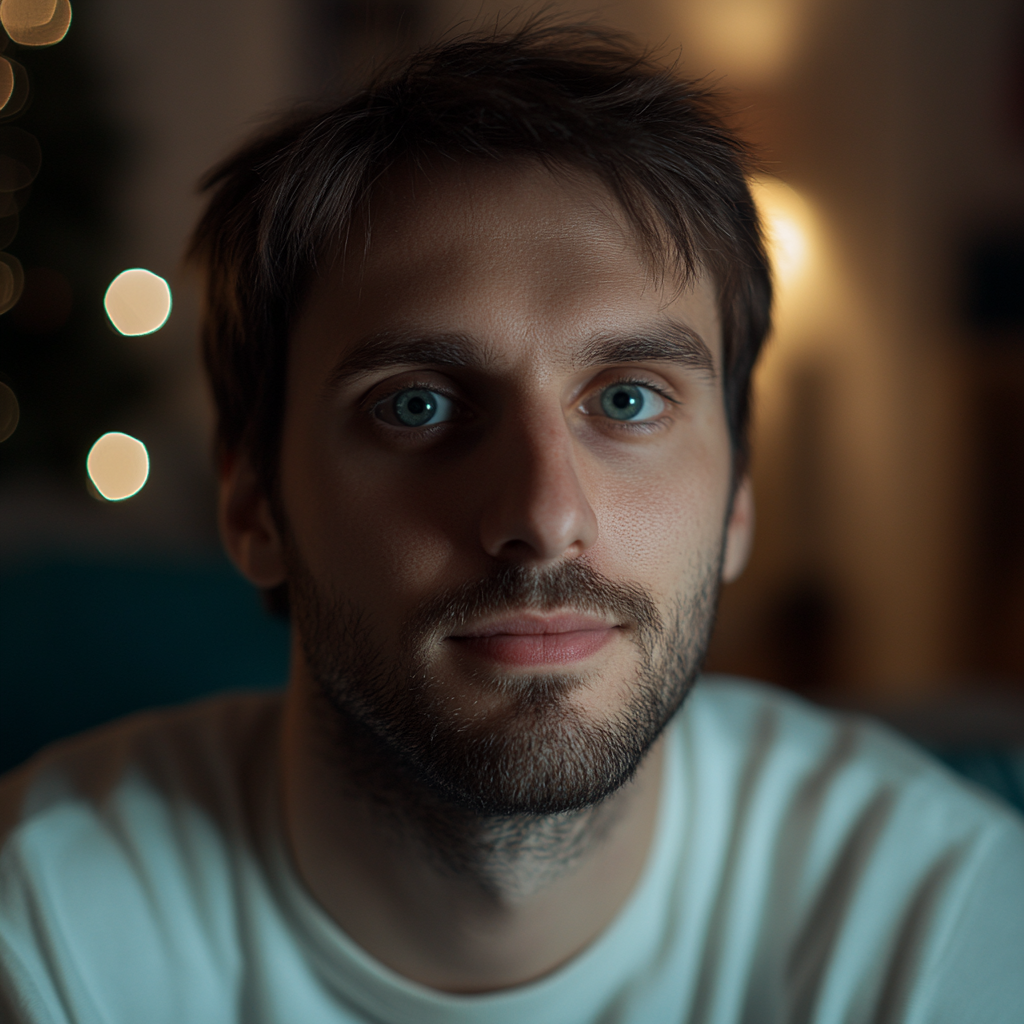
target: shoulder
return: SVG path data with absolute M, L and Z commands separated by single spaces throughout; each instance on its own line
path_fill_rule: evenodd
M 218 696 L 178 707 L 138 713 L 49 746 L 16 769 L 0 778 L 0 844 L 20 829 L 69 805 L 88 804 L 98 808 L 116 800 L 120 785 L 136 777 L 168 792 L 192 789 L 211 798 L 231 784 L 239 764 L 262 748 L 264 754 L 275 745 L 281 698 L 278 693 L 241 693 Z
M 281 696 L 276 693 L 224 695 L 174 708 L 136 714 L 48 747 L 0 781 L 0 855 L 31 837 L 44 835 L 51 850 L 61 835 L 78 835 L 83 829 L 127 835 L 144 828 L 141 820 L 193 811 L 225 825 L 245 814 L 246 790 L 273 758 L 276 748 Z
M 973 977 L 983 978 L 990 989 L 974 1006 L 975 1019 L 997 1021 L 1011 1000 L 1024 998 L 1024 823 L 1011 807 L 953 774 L 927 754 L 882 725 L 864 717 L 820 709 L 772 687 L 728 677 L 707 677 L 698 683 L 679 721 L 684 778 L 691 804 L 690 819 L 704 837 L 718 835 L 717 856 L 732 874 L 721 883 L 746 891 L 774 950 L 784 950 L 797 984 L 788 996 L 796 1002 L 846 1000 L 874 1006 L 882 1017 L 895 1009 L 922 1020 L 958 992 L 978 992 Z
M 865 792 L 881 788 L 910 797 L 914 793 L 927 804 L 930 797 L 942 802 L 945 815 L 957 812 L 976 822 L 1007 822 L 1016 828 L 1021 818 L 1001 801 L 956 775 L 919 747 L 880 722 L 863 715 L 819 707 L 781 689 L 766 684 L 730 676 L 708 675 L 700 679 L 686 705 L 680 728 L 689 743 L 700 747 L 703 756 L 740 769 L 755 760 L 778 776 L 778 781 L 806 778 L 812 772 L 822 785 L 841 782 L 846 786 L 864 786 Z
M 277 745 L 280 697 L 276 694 L 228 695 L 179 708 L 135 715 L 44 750 L 0 783 L 0 989 L 13 984 L 21 1000 L 39 1008 L 39 1019 L 50 1019 L 42 1007 L 62 993 L 83 1013 L 91 1006 L 99 1019 L 142 1019 L 162 970 L 187 970 L 194 983 L 187 994 L 168 977 L 167 992 L 199 998 L 223 988 L 217 979 L 233 974 L 231 943 L 225 940 L 233 928 L 232 879 L 252 861 L 252 836 L 259 818 L 259 787 L 267 778 Z M 96 978 L 123 977 L 123 983 L 96 993 Z M 174 1019 L 176 995 L 168 995 L 167 1019 Z M 118 1001 L 119 1008 L 95 1005 L 94 998 Z
M 771 807 L 778 816 L 812 811 L 816 828 L 835 833 L 875 820 L 888 831 L 911 830 L 915 848 L 923 849 L 932 843 L 942 847 L 959 840 L 981 842 L 990 832 L 1024 836 L 1024 822 L 1009 805 L 950 771 L 925 751 L 887 727 L 865 716 L 820 708 L 775 687 L 734 677 L 706 676 L 697 684 L 679 724 L 684 750 L 689 749 L 696 777 L 714 776 L 730 780 L 733 790 L 756 793 L 762 807 Z

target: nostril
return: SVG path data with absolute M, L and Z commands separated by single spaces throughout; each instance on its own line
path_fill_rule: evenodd
M 481 524 L 481 542 L 490 556 L 547 562 L 587 550 L 596 540 L 597 522 L 595 514 L 581 488 L 576 486 L 552 491 L 535 490 L 532 494 L 522 491 L 496 499 L 485 512 Z

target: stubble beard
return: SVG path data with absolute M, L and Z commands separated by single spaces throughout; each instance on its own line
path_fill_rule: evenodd
M 526 844 L 530 821 L 560 822 L 583 843 L 583 831 L 572 823 L 628 783 L 689 692 L 701 666 L 714 622 L 722 553 L 699 566 L 688 589 L 663 616 L 646 590 L 606 579 L 580 558 L 543 572 L 516 565 L 500 567 L 492 575 L 439 595 L 420 607 L 390 648 L 375 640 L 362 607 L 322 591 L 293 548 L 290 556 L 289 598 L 308 668 L 316 685 L 332 755 L 362 794 L 433 832 L 432 845 L 454 849 L 472 824 L 490 823 L 490 834 Z M 608 615 L 623 624 L 639 655 L 634 679 L 623 684 L 629 695 L 621 709 L 600 721 L 582 710 L 573 694 L 589 685 L 586 673 L 508 674 L 480 672 L 476 680 L 499 710 L 475 716 L 472 709 L 453 706 L 442 681 L 431 673 L 426 652 L 468 623 L 494 613 L 558 610 Z

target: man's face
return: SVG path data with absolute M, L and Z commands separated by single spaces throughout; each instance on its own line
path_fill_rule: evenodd
M 449 167 L 391 178 L 371 202 L 369 244 L 315 281 L 291 337 L 280 467 L 280 500 L 287 536 L 282 544 L 304 672 L 413 771 L 457 802 L 501 813 L 562 810 L 597 800 L 624 782 L 680 702 L 700 663 L 713 617 L 731 489 L 731 451 L 722 395 L 720 330 L 713 287 L 704 279 L 682 290 L 669 273 L 662 282 L 636 246 L 622 213 L 601 185 L 522 164 Z

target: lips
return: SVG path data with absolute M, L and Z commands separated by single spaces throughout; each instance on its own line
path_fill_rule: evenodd
M 605 646 L 614 636 L 618 627 L 596 617 L 577 614 L 561 614 L 546 617 L 523 615 L 492 621 L 448 638 L 462 650 L 477 656 L 508 665 L 531 666 L 572 663 L 588 658 Z

